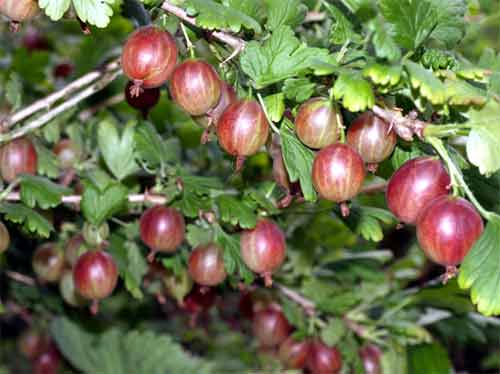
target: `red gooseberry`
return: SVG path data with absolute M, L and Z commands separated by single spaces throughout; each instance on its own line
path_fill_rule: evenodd
M 61 277 L 64 267 L 64 252 L 58 248 L 55 243 L 45 243 L 36 249 L 32 259 L 32 264 L 34 272 L 41 281 L 50 282 L 57 282 Z
M 285 235 L 278 225 L 270 220 L 266 219 L 260 219 L 257 223 L 254 229 L 243 231 L 240 242 L 241 254 L 243 260 L 250 269 L 264 277 L 266 286 L 272 286 L 272 273 L 278 269 L 284 261 L 286 249 Z
M 31 141 L 27 138 L 18 138 L 4 145 L 0 149 L 0 171 L 3 179 L 7 182 L 12 182 L 21 174 L 36 174 L 38 158 L 36 150 Z
M 395 216 L 401 221 L 405 223 L 411 224 L 415 223 L 420 212 L 430 201 L 439 196 L 448 194 L 449 187 L 451 182 L 450 178 L 441 161 L 432 157 L 419 157 L 406 162 L 393 174 L 388 183 L 386 191 L 386 199 L 388 207 Z
M 300 107 L 295 120 L 295 127 L 297 135 L 304 144 L 311 148 L 319 149 L 334 143 L 337 141 L 339 129 L 342 125 L 340 118 L 335 107 L 331 101 L 326 98 L 317 97 L 308 100 Z
M 342 367 L 342 358 L 340 353 L 337 348 L 328 346 L 320 340 L 315 340 L 310 344 L 309 354 L 307 360 L 307 366 L 312 373 L 331 374 L 335 374 L 339 373 Z
M 359 353 L 362 360 L 365 371 L 365 374 L 382 374 L 381 362 L 382 352 L 376 345 L 370 344 L 366 345 L 360 349 Z
M 254 335 L 261 346 L 266 348 L 269 347 L 274 347 L 279 345 L 286 340 L 290 333 L 292 328 L 281 310 L 274 308 L 267 308 L 256 313 L 253 320 L 252 329 Z
M 435 262 L 447 267 L 449 277 L 453 276 L 455 271 L 455 265 L 461 263 L 464 258 L 477 240 L 481 235 L 483 231 L 483 222 L 481 217 L 471 203 L 464 199 L 446 195 L 438 197 L 433 200 L 423 208 L 417 219 L 417 238 L 420 245 L 423 250 L 428 257 Z
M 128 104 L 132 107 L 140 111 L 145 119 L 146 119 L 151 109 L 156 106 L 160 99 L 160 89 L 156 87 L 156 88 L 145 89 L 138 95 L 134 97 L 131 93 L 134 83 L 130 81 L 125 88 L 125 97 Z
M 132 96 L 138 96 L 144 88 L 151 88 L 158 87 L 165 83 L 172 73 L 177 62 L 177 48 L 175 40 L 170 33 L 156 26 L 145 26 L 138 29 L 130 35 L 123 48 L 121 59 L 121 64 L 124 72 L 127 77 L 134 82 L 130 92 Z
M 199 246 L 194 249 L 189 258 L 188 267 L 189 273 L 195 282 L 203 286 L 214 286 L 223 282 L 227 275 L 224 266 L 223 250 L 216 243 L 211 243 Z
M 205 128 L 209 127 L 213 124 L 217 124 L 220 118 L 227 107 L 238 100 L 237 95 L 235 90 L 232 86 L 225 82 L 221 81 L 221 93 L 220 98 L 216 106 L 211 109 L 207 114 L 195 117 L 195 121 Z
M 86 250 L 85 238 L 80 232 L 71 237 L 66 244 L 64 250 L 65 257 L 66 263 L 70 265 L 71 267 L 75 265 L 78 259 Z
M 59 282 L 59 290 L 62 297 L 65 302 L 70 305 L 76 307 L 80 306 L 85 304 L 85 301 L 81 295 L 76 291 L 73 275 L 72 269 L 65 269 L 63 273 Z
M 61 356 L 54 343 L 50 343 L 46 349 L 33 361 L 33 374 L 56 374 L 59 372 L 59 368 L 61 364 Z
M 377 164 L 388 158 L 394 150 L 397 140 L 397 136 L 395 132 L 391 130 L 389 124 L 373 114 L 372 112 L 365 112 L 354 120 L 348 129 L 347 134 L 347 143 L 353 147 L 360 155 L 371 171 L 375 171 Z
M 73 269 L 74 284 L 77 291 L 80 295 L 86 299 L 92 300 L 91 313 L 96 314 L 98 310 L 98 301 L 108 297 L 116 287 L 118 279 L 118 269 L 116 264 L 111 255 L 101 250 L 92 250 L 81 255 Z
M 80 159 L 82 155 L 82 151 L 80 147 L 76 143 L 69 139 L 62 139 L 54 146 L 53 151 L 59 161 L 60 166 L 64 169 L 68 169 L 73 167 Z
M 142 240 L 151 250 L 148 259 L 151 263 L 156 252 L 161 252 L 170 253 L 174 252 L 177 248 L 183 242 L 185 234 L 185 223 L 184 218 L 180 212 L 173 208 L 158 205 L 147 209 L 142 215 L 140 219 L 140 235 Z
M 170 92 L 175 103 L 192 116 L 199 116 L 207 113 L 211 109 L 216 106 L 220 99 L 221 95 L 221 81 L 215 69 L 209 64 L 201 60 L 189 59 L 177 66 L 172 74 L 169 84 Z
M 11 27 L 12 31 L 17 31 L 19 22 L 22 22 L 34 18 L 40 11 L 38 5 L 38 1 L 34 0 L 0 0 L 0 13 L 6 16 L 12 20 Z
M 290 335 L 281 345 L 279 351 L 279 355 L 280 359 L 284 366 L 288 369 L 302 369 L 305 367 L 307 358 L 309 353 L 309 341 L 305 340 L 296 340 Z

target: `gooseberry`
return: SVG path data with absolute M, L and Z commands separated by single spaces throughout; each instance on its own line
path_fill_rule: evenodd
M 236 92 L 233 87 L 225 82 L 221 81 L 221 93 L 220 98 L 216 106 L 211 109 L 207 114 L 195 117 L 195 121 L 205 128 L 209 127 L 213 124 L 217 124 L 220 118 L 227 107 L 238 100 Z
M 57 157 L 59 161 L 60 166 L 64 169 L 68 169 L 73 167 L 80 159 L 82 155 L 82 151 L 80 147 L 76 143 L 69 139 L 62 139 L 54 146 L 53 151 Z
M 223 282 L 227 275 L 224 266 L 223 250 L 216 243 L 211 243 L 199 246 L 194 249 L 189 258 L 188 267 L 190 275 L 197 284 L 204 286 L 214 286 Z
M 365 371 L 365 374 L 381 374 L 381 362 L 382 353 L 380 349 L 374 345 L 370 344 L 361 348 L 359 352 L 360 356 L 362 360 Z
M 20 335 L 17 341 L 18 349 L 25 357 L 29 359 L 33 359 L 37 357 L 46 347 L 48 342 L 45 336 L 44 336 L 34 329 L 30 328 L 24 332 Z
M 260 345 L 265 348 L 278 346 L 279 345 L 286 340 L 290 333 L 292 328 L 282 311 L 275 308 L 267 308 L 269 309 L 262 310 L 256 313 L 254 317 L 252 327 L 253 333 Z
M 107 297 L 112 293 L 116 286 L 118 279 L 118 268 L 112 256 L 101 250 L 93 250 L 82 254 L 73 268 L 73 274 L 75 287 L 78 293 L 86 299 L 92 300 L 91 313 L 96 314 L 98 310 L 98 301 Z
M 328 346 L 320 340 L 316 339 L 311 343 L 307 360 L 307 366 L 311 371 L 312 373 L 331 374 L 338 374 L 342 367 L 342 360 L 341 355 L 337 348 Z
M 148 259 L 151 263 L 156 252 L 162 252 L 171 253 L 175 251 L 179 245 L 183 242 L 185 234 L 185 223 L 184 218 L 180 212 L 173 208 L 158 205 L 147 209 L 142 215 L 140 219 L 140 233 L 142 241 L 151 249 Z
M 404 223 L 413 224 L 415 223 L 420 212 L 430 201 L 439 196 L 448 194 L 449 187 L 451 182 L 448 174 L 440 160 L 432 157 L 419 157 L 406 162 L 393 174 L 388 183 L 386 193 L 386 199 L 388 207 L 397 218 Z
M 160 99 L 160 89 L 156 87 L 156 88 L 145 89 L 137 96 L 133 96 L 131 93 L 134 83 L 130 81 L 125 88 L 125 97 L 128 104 L 132 107 L 140 111 L 145 119 L 147 117 L 150 110 L 155 106 L 156 106 Z
M 61 361 L 61 356 L 54 343 L 50 343 L 46 349 L 34 360 L 33 365 L 33 374 L 58 374 Z
M 0 149 L 0 171 L 3 179 L 7 182 L 12 182 L 21 174 L 36 174 L 37 168 L 37 163 L 38 159 L 36 150 L 31 141 L 27 138 L 18 138 L 4 145 Z
M 50 282 L 57 282 L 61 277 L 64 267 L 64 252 L 58 248 L 55 243 L 45 243 L 36 249 L 32 259 L 32 266 L 35 273 L 41 281 Z
M 250 269 L 264 277 L 266 286 L 271 286 L 272 282 L 272 273 L 278 269 L 285 259 L 286 245 L 284 234 L 277 224 L 267 219 L 260 219 L 257 223 L 254 229 L 243 231 L 240 243 L 242 259 Z
M 305 367 L 307 358 L 309 353 L 309 342 L 306 340 L 297 341 L 293 336 L 289 336 L 281 345 L 279 351 L 279 357 L 285 368 L 290 369 L 302 369 Z
M 63 273 L 59 282 L 59 290 L 62 297 L 65 302 L 70 305 L 76 307 L 81 306 L 85 304 L 85 300 L 76 290 L 73 276 L 73 272 L 69 269 L 65 269 Z
M 319 149 L 334 143 L 337 141 L 339 129 L 342 125 L 340 118 L 334 105 L 328 99 L 317 97 L 308 100 L 300 107 L 295 120 L 295 129 L 298 137 L 304 144 L 311 148 Z
M 191 115 L 198 116 L 205 114 L 217 105 L 221 96 L 221 81 L 215 69 L 209 64 L 201 60 L 190 59 L 185 61 L 176 67 L 172 74 L 169 84 L 170 92 L 175 103 Z
M 0 12 L 12 20 L 11 27 L 13 31 L 17 31 L 19 22 L 22 22 L 33 18 L 38 14 L 40 10 L 38 6 L 38 1 L 34 0 L 0 0 Z
M 66 263 L 71 266 L 75 265 L 79 257 L 87 250 L 84 237 L 80 232 L 71 237 L 67 243 L 64 250 Z
M 130 92 L 132 96 L 137 96 L 146 88 L 151 88 L 158 87 L 166 82 L 172 73 L 177 62 L 177 47 L 174 39 L 170 33 L 155 26 L 145 26 L 138 29 L 130 35 L 123 48 L 121 59 L 121 64 L 124 72 L 127 77 L 134 82 Z

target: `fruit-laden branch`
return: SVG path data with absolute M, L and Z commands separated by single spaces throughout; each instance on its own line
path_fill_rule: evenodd
M 424 139 L 424 130 L 428 123 L 417 119 L 417 116 L 415 112 L 411 112 L 408 116 L 404 116 L 400 110 L 392 109 L 385 109 L 374 104 L 372 110 L 374 114 L 390 124 L 391 128 L 403 139 L 409 141 L 413 140 L 414 135 L 417 135 L 420 139 Z
M 6 134 L 0 135 L 0 143 L 7 142 L 17 138 L 19 138 L 34 130 L 39 128 L 46 124 L 59 115 L 80 103 L 80 102 L 106 87 L 109 84 L 122 72 L 119 70 L 114 72 L 110 72 L 104 75 L 88 87 L 63 103 L 53 109 L 18 128 Z
M 73 93 L 85 87 L 95 81 L 103 77 L 104 74 L 110 73 L 119 69 L 120 65 L 118 60 L 108 63 L 103 69 L 97 69 L 86 74 L 69 84 L 60 90 L 53 93 L 35 102 L 13 114 L 2 123 L 2 127 L 4 130 L 16 124 L 42 110 L 49 110 L 56 102 Z

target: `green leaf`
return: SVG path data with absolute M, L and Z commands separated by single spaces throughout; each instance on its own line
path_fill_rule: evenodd
M 148 270 L 148 266 L 145 257 L 136 243 L 132 241 L 128 241 L 117 234 L 113 234 L 110 241 L 111 243 L 109 250 L 117 264 L 120 275 L 124 281 L 126 289 L 137 299 L 141 299 L 143 296 L 141 289 L 142 281 Z
M 57 21 L 61 19 L 65 13 L 69 8 L 71 4 L 71 0 L 39 0 L 38 3 L 39 7 L 44 10 L 46 15 L 53 21 Z
M 264 97 L 264 101 L 269 119 L 273 122 L 278 122 L 282 119 L 285 108 L 285 97 L 284 93 L 279 93 L 271 95 Z
M 381 11 L 385 19 L 392 27 L 392 34 L 397 43 L 404 48 L 411 50 L 415 50 L 419 46 L 429 37 L 431 33 L 438 23 L 436 9 L 426 0 L 380 0 L 378 3 Z
M 305 331 L 307 327 L 306 326 L 306 320 L 303 309 L 294 302 L 287 298 L 284 295 L 281 299 L 281 304 L 282 310 L 286 318 L 290 324 L 294 326 L 297 330 L 301 331 Z
M 449 80 L 444 83 L 445 87 L 445 90 L 448 102 L 452 105 L 465 106 L 470 106 L 472 105 L 481 106 L 485 104 L 487 100 L 487 95 L 486 91 L 484 91 L 464 81 L 460 80 Z
M 465 19 L 465 15 L 467 11 L 467 4 L 465 0 L 428 0 L 433 6 L 437 14 L 437 25 L 432 32 L 430 37 L 450 49 L 454 48 L 460 41 L 464 37 L 466 24 Z
M 265 41 L 262 45 L 256 41 L 249 42 L 240 58 L 241 66 L 244 72 L 254 81 L 256 88 L 261 88 L 288 78 L 294 77 L 312 67 L 315 60 L 327 59 L 328 53 L 327 49 L 311 48 L 300 42 L 295 36 L 291 28 L 287 26 L 281 26 L 273 32 L 271 37 Z
M 425 374 L 429 373 L 438 374 L 448 374 L 454 371 L 448 355 L 448 353 L 439 343 L 434 343 L 432 344 L 422 344 L 408 347 L 408 370 L 410 374 Z
M 471 288 L 471 298 L 473 303 L 477 305 L 479 312 L 487 316 L 500 314 L 500 273 L 498 270 L 500 267 L 500 252 L 497 245 L 500 241 L 500 216 L 494 215 L 491 220 L 487 223 L 485 230 L 465 258 L 460 268 L 460 272 L 458 280 L 459 286 L 464 289 Z
M 398 169 L 407 161 L 411 159 L 416 158 L 425 154 L 416 144 L 412 143 L 411 148 L 407 150 L 399 146 L 396 147 L 391 158 L 391 163 L 394 170 Z
M 6 85 L 5 90 L 5 97 L 7 101 L 11 106 L 11 111 L 14 112 L 21 107 L 22 103 L 22 93 L 23 87 L 19 75 L 15 73 L 11 73 Z
M 315 89 L 315 84 L 306 78 L 290 78 L 285 80 L 282 91 L 286 96 L 287 100 L 293 100 L 300 103 L 305 101 L 310 98 L 313 94 Z
M 482 109 L 471 108 L 466 114 L 469 119 L 468 124 L 471 128 L 467 142 L 467 156 L 470 162 L 479 168 L 481 173 L 488 175 L 500 170 L 500 104 L 491 100 Z
M 391 373 L 406 374 L 408 373 L 405 346 L 393 343 L 388 345 L 388 348 L 384 352 L 381 359 L 381 363 L 382 373 Z
M 34 143 L 36 149 L 38 158 L 37 163 L 37 169 L 39 174 L 44 175 L 50 178 L 55 178 L 60 175 L 60 171 L 58 165 L 58 161 L 54 153 L 38 142 Z
M 266 26 L 266 28 L 272 31 L 286 25 L 294 28 L 302 23 L 307 12 L 307 7 L 303 4 L 301 0 L 266 0 L 268 11 L 268 16 Z
M 405 66 L 410 76 L 411 86 L 415 89 L 419 89 L 421 95 L 429 100 L 433 105 L 444 104 L 446 101 L 446 92 L 444 84 L 436 77 L 434 76 L 432 72 L 411 61 L 406 61 Z
M 312 164 L 315 156 L 314 152 L 302 144 L 293 131 L 291 122 L 286 118 L 282 123 L 280 130 L 283 158 L 291 182 L 295 182 L 300 181 L 301 188 L 304 194 L 304 198 L 308 201 L 316 201 L 316 193 L 313 187 L 311 178 L 312 172 Z
M 65 317 L 57 317 L 52 320 L 50 327 L 51 334 L 65 358 L 76 368 L 85 373 L 114 374 L 141 373 L 196 373 L 203 374 L 216 373 L 213 365 L 207 361 L 192 356 L 184 351 L 179 344 L 175 342 L 167 335 L 159 335 L 145 329 L 126 331 L 118 327 L 104 328 L 85 328 L 80 324 Z
M 196 21 L 199 26 L 209 29 L 227 29 L 236 33 L 241 31 L 242 27 L 251 30 L 253 30 L 258 34 L 262 32 L 260 24 L 253 18 L 233 8 L 223 5 L 212 0 L 187 0 L 185 4 L 188 8 L 188 13 L 193 16 L 196 16 Z
M 213 232 L 211 229 L 203 228 L 199 226 L 192 224 L 188 224 L 186 228 L 186 240 L 191 247 L 196 247 L 202 244 L 207 244 L 213 240 Z
M 34 233 L 43 238 L 48 238 L 53 230 L 53 225 L 49 222 L 41 215 L 35 211 L 21 204 L 0 203 L 0 213 L 4 214 L 4 219 L 5 219 L 18 224 L 22 224 L 27 231 Z
M 81 210 L 87 221 L 97 226 L 98 226 L 121 209 L 127 201 L 128 188 L 118 183 L 110 183 L 107 187 L 100 189 L 93 183 L 89 180 L 83 180 L 84 190 L 81 203 Z
M 401 80 L 402 70 L 401 66 L 397 65 L 385 65 L 377 63 L 374 63 L 367 66 L 363 71 L 363 76 L 370 78 L 375 84 L 385 86 L 394 86 L 398 84 Z
M 109 120 L 104 120 L 99 124 L 98 131 L 98 144 L 106 164 L 110 170 L 117 179 L 121 180 L 137 171 L 138 167 L 134 159 L 134 150 L 135 146 L 134 135 L 134 123 L 130 123 L 126 125 L 121 138 L 119 135 L 115 124 Z
M 21 182 L 21 189 L 20 193 L 21 199 L 28 207 L 33 208 L 37 205 L 41 208 L 44 209 L 54 208 L 60 204 L 62 200 L 62 196 L 67 195 L 71 193 L 71 189 L 65 187 L 55 183 L 44 177 L 28 175 L 23 175 Z
M 348 73 L 341 73 L 335 83 L 333 90 L 334 97 L 338 100 L 342 100 L 344 107 L 353 112 L 361 111 L 372 108 L 375 103 L 375 96 L 372 87 L 369 82 L 362 78 L 361 74 L 350 72 Z
M 322 329 L 321 333 L 321 337 L 324 342 L 329 346 L 333 346 L 337 345 L 345 335 L 347 331 L 347 329 L 344 323 L 341 319 L 337 318 L 331 318 L 326 326 Z
M 375 23 L 375 30 L 372 42 L 374 46 L 375 52 L 377 57 L 386 59 L 390 61 L 398 61 L 401 57 L 401 51 L 392 36 L 390 30 L 388 30 L 389 26 L 385 23 L 380 21 Z
M 225 0 L 225 4 L 230 7 L 243 13 L 254 19 L 260 23 L 266 18 L 267 14 L 267 9 L 266 5 L 265 0 Z
M 256 224 L 257 217 L 252 208 L 241 201 L 231 196 L 226 195 L 222 195 L 216 198 L 216 203 L 219 209 L 220 217 L 223 222 L 229 223 L 234 226 L 239 225 L 243 228 L 247 229 L 254 228 Z
M 332 27 L 330 33 L 330 39 L 331 43 L 336 44 L 342 45 L 347 41 L 352 39 L 355 34 L 352 23 L 349 20 L 336 6 L 325 1 L 323 4 L 332 18 L 333 18 L 333 22 Z
M 393 224 L 397 222 L 397 220 L 392 213 L 387 210 L 379 208 L 367 206 L 361 206 L 353 205 L 349 215 L 345 220 L 347 226 L 351 228 L 356 234 L 360 235 L 367 240 L 369 240 L 377 242 L 383 240 L 383 234 L 381 222 L 388 224 Z
M 78 16 L 81 20 L 95 26 L 99 28 L 105 28 L 109 23 L 113 13 L 112 5 L 114 5 L 117 0 L 72 0 L 73 5 Z
M 154 126 L 147 122 L 145 122 L 135 128 L 135 150 L 137 155 L 136 157 L 146 162 L 150 167 L 154 167 L 171 163 L 177 163 L 180 159 L 180 144 L 176 138 L 171 138 L 164 141 L 159 134 Z
M 227 274 L 232 275 L 238 274 L 244 281 L 247 284 L 253 283 L 254 275 L 242 260 L 240 252 L 240 239 L 238 235 L 229 235 L 218 225 L 216 225 L 214 231 L 214 239 L 224 250 L 224 264 Z

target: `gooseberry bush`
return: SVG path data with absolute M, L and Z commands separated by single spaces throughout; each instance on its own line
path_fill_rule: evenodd
M 2 343 L 0 373 L 243 373 L 247 372 L 336 373 L 492 373 L 500 370 L 500 63 L 498 36 L 500 6 L 497 1 L 427 0 L 0 0 L 0 334 Z

